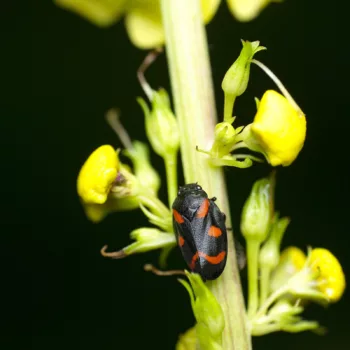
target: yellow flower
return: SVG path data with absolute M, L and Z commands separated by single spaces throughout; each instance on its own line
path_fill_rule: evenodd
M 342 268 L 339 262 L 335 256 L 331 252 L 326 249 L 322 248 L 317 248 L 312 250 L 310 260 L 310 265 L 314 271 L 318 273 L 317 282 L 317 286 L 318 290 L 325 294 L 331 302 L 335 302 L 339 300 L 344 292 L 346 285 L 345 276 L 343 272 Z
M 320 302 L 334 302 L 338 301 L 344 292 L 346 285 L 345 278 L 341 265 L 335 256 L 326 249 L 322 248 L 313 249 L 309 248 L 308 255 L 303 267 L 289 278 L 288 281 L 283 281 L 282 288 L 288 287 L 288 292 L 301 298 L 317 300 Z M 301 254 L 300 257 L 294 258 L 294 259 L 299 267 L 302 262 L 303 258 Z
M 106 202 L 111 187 L 117 176 L 117 171 L 119 163 L 117 154 L 113 147 L 109 145 L 104 145 L 96 149 L 89 157 L 81 169 L 77 181 L 77 190 L 78 194 L 85 203 L 89 203 L 102 204 Z
M 251 130 L 256 139 L 272 166 L 282 165 L 287 166 L 291 164 L 296 158 L 303 146 L 306 135 L 306 122 L 305 115 L 294 107 L 284 96 L 273 90 L 267 90 L 263 96 L 259 104 L 258 110 L 253 123 L 251 125 Z
M 257 17 L 264 8 L 271 2 L 279 2 L 283 0 L 227 0 L 227 3 L 230 10 L 237 20 L 245 22 L 252 20 Z
M 142 49 L 149 49 L 164 45 L 164 33 L 162 25 L 160 0 L 53 0 L 57 5 L 77 13 L 84 17 L 96 25 L 102 27 L 110 26 L 118 20 L 124 15 L 126 28 L 130 39 L 135 46 Z M 208 23 L 213 17 L 220 3 L 220 0 L 201 0 L 203 22 Z

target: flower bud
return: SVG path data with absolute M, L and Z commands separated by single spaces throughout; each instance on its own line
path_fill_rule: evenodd
M 156 195 L 159 189 L 160 185 L 160 178 L 157 172 L 152 166 L 150 162 L 149 151 L 147 145 L 143 143 L 138 141 L 133 141 L 133 148 L 125 150 L 123 154 L 130 158 L 133 164 L 134 173 L 140 184 L 144 188 L 146 188 L 152 191 L 152 193 Z
M 228 144 L 233 143 L 236 133 L 235 129 L 234 128 L 230 122 L 221 122 L 216 125 L 215 128 L 214 134 L 216 139 L 220 140 L 220 141 L 223 145 L 227 145 Z M 232 118 L 232 123 L 234 120 L 234 118 Z
M 289 225 L 290 219 L 286 217 L 279 219 L 275 214 L 275 219 L 272 225 L 271 231 L 269 236 L 267 240 L 262 247 L 260 251 L 259 261 L 261 267 L 269 268 L 269 270 L 273 269 L 278 265 L 280 258 L 280 245 L 285 231 L 288 225 Z
M 176 239 L 174 234 L 172 233 L 163 232 L 155 228 L 142 227 L 134 230 L 130 234 L 130 238 L 136 241 L 119 251 L 110 253 L 106 253 L 106 246 L 102 248 L 102 255 L 107 257 L 111 257 L 116 259 L 123 258 L 130 255 L 140 253 L 147 252 L 152 250 L 175 246 L 176 244 Z
M 267 90 L 260 101 L 258 110 L 251 126 L 251 130 L 255 145 L 259 145 L 262 152 L 272 166 L 276 166 L 280 165 L 287 166 L 291 164 L 296 158 L 303 147 L 306 135 L 306 122 L 305 115 L 299 110 L 298 110 L 282 95 L 273 90 Z
M 157 92 L 153 90 L 152 99 L 152 111 L 150 111 L 145 101 L 141 98 L 137 99 L 144 112 L 145 116 L 145 123 L 147 136 L 155 152 L 165 159 L 170 152 L 172 154 L 178 151 L 180 139 L 179 138 L 179 134 L 177 122 L 173 113 L 170 107 L 170 103 L 168 95 L 164 89 L 161 89 Z
M 250 42 L 241 40 L 243 47 L 239 56 L 233 64 L 226 73 L 222 83 L 222 88 L 225 94 L 225 95 L 238 96 L 242 95 L 245 91 L 247 87 L 249 79 L 251 61 L 254 55 L 258 52 L 267 48 L 259 46 L 259 41 Z
M 215 136 L 214 142 L 212 148 L 210 152 L 211 157 L 216 158 L 220 158 L 227 155 L 231 152 L 232 147 L 235 145 L 235 141 L 236 131 L 230 122 L 222 122 L 215 125 L 214 138 Z M 232 118 L 233 123 L 234 118 Z
M 269 232 L 273 210 L 273 195 L 272 182 L 271 178 L 264 178 L 255 182 L 251 191 L 250 195 L 246 201 L 243 208 L 241 222 L 241 231 L 246 240 L 255 240 L 261 243 L 266 239 Z
M 220 305 L 217 301 L 215 297 L 203 281 L 199 274 L 185 272 L 190 282 L 191 286 L 184 280 L 180 279 L 179 282 L 184 285 L 190 296 L 192 308 L 197 322 L 196 327 L 196 335 L 201 348 L 206 349 L 221 349 L 222 333 L 225 326 L 224 314 Z
M 85 203 L 90 203 L 103 204 L 106 200 L 112 186 L 116 178 L 119 165 L 118 155 L 111 145 L 105 145 L 96 149 L 88 158 L 81 169 L 77 181 L 77 190 L 78 194 Z

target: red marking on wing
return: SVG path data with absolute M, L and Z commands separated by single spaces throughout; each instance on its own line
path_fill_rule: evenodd
M 198 252 L 193 255 L 191 263 L 189 265 L 190 269 L 193 270 L 194 270 L 196 262 L 197 261 L 199 257 L 199 253 Z
M 226 253 L 227 252 L 223 251 L 216 256 L 209 256 L 206 254 L 202 252 L 198 252 L 198 255 L 206 260 L 211 264 L 216 264 L 214 265 L 221 263 L 224 259 L 226 255 Z
M 173 209 L 173 213 L 175 221 L 180 224 L 184 222 L 184 220 L 180 213 L 177 210 Z
M 222 233 L 221 229 L 215 226 L 211 226 L 208 231 L 208 235 L 216 238 L 222 235 Z
M 206 197 L 206 199 L 204 199 L 196 214 L 196 217 L 199 218 L 203 218 L 207 216 L 209 208 L 209 201 Z
M 183 237 L 181 236 L 179 236 L 178 243 L 181 248 L 183 246 L 185 242 L 185 241 Z

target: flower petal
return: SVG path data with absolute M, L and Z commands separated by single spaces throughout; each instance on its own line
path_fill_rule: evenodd
M 259 15 L 262 10 L 271 2 L 278 2 L 280 1 L 266 0 L 227 0 L 228 7 L 236 19 L 243 22 L 251 21 L 252 20 Z
M 117 176 L 117 170 L 119 163 L 117 154 L 113 147 L 109 145 L 104 145 L 96 149 L 89 157 L 81 169 L 77 181 L 77 188 L 78 194 L 85 203 L 91 203 L 102 204 L 106 202 L 111 187 Z
M 137 0 L 130 3 L 130 4 L 126 14 L 125 23 L 128 34 L 131 41 L 135 46 L 141 49 L 152 49 L 163 45 L 165 40 L 164 30 L 162 24 L 161 8 L 159 0 Z M 221 0 L 201 0 L 202 14 L 204 23 L 206 24 L 211 21 L 217 10 L 220 4 Z
M 204 23 L 207 24 L 210 22 L 216 13 L 221 2 L 221 0 L 201 0 L 201 4 L 203 20 Z
M 331 252 L 326 249 L 322 248 L 316 248 L 312 250 L 311 255 L 310 263 L 314 271 L 319 272 L 319 275 L 317 279 L 318 283 L 318 289 L 322 292 L 328 297 L 331 302 L 334 302 L 339 300 L 343 294 L 346 286 L 345 276 L 341 266 L 338 260 Z
M 146 1 L 137 1 L 131 5 L 127 11 L 125 22 L 126 28 L 130 39 L 135 46 L 141 49 L 149 49 L 161 46 L 164 42 L 164 33 L 162 25 L 160 2 L 159 0 L 150 0 Z
M 275 166 L 279 165 L 288 166 L 294 161 L 303 147 L 306 135 L 306 121 L 305 116 L 295 109 L 289 101 L 282 95 L 273 90 L 267 90 L 263 96 L 260 102 L 258 110 L 251 128 L 260 145 L 266 154 L 271 165 Z
M 94 24 L 101 27 L 105 27 L 109 26 L 118 20 L 123 14 L 125 9 L 125 5 L 127 0 L 53 0 L 57 5 L 65 9 L 76 13 L 87 19 Z

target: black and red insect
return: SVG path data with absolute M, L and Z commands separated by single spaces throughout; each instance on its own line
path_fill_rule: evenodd
M 178 195 L 172 206 L 173 214 L 173 226 L 177 239 L 178 244 L 185 260 L 191 271 L 198 273 L 205 280 L 212 280 L 218 278 L 225 268 L 227 257 L 227 232 L 225 222 L 226 216 L 220 210 L 215 203 L 216 197 L 209 199 L 207 193 L 197 184 L 191 183 L 179 188 Z

